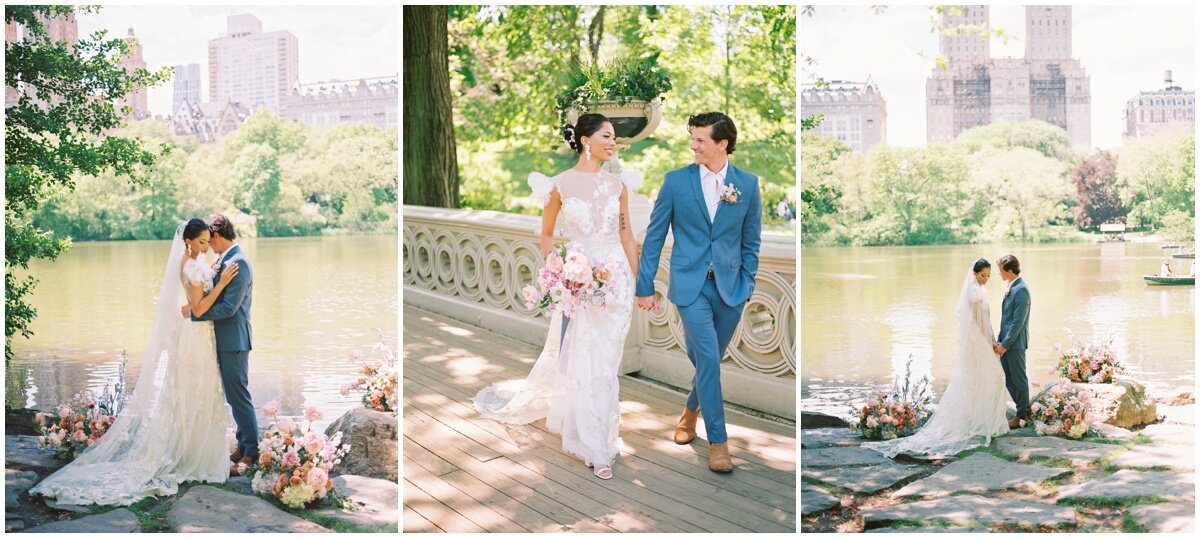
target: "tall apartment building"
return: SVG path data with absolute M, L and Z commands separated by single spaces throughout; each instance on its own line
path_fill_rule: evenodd
M 875 145 L 886 141 L 886 101 L 869 75 L 865 82 L 859 83 L 836 81 L 820 86 L 805 84 L 802 90 L 801 113 L 804 118 L 818 113 L 824 116 L 822 122 L 810 132 L 820 137 L 833 136 L 849 145 L 854 151 L 865 152 Z
M 38 18 L 41 22 L 49 39 L 56 41 L 65 41 L 68 49 L 72 50 L 78 42 L 78 25 L 75 15 L 72 13 L 66 16 L 58 16 L 50 18 L 39 15 Z M 6 43 L 14 43 L 21 39 L 28 37 L 28 30 L 24 27 L 15 23 L 5 23 Z M 6 86 L 5 91 L 5 108 L 16 104 L 19 100 L 22 92 L 30 90 L 24 87 L 14 88 Z
M 299 83 L 298 42 L 296 36 L 285 30 L 263 33 L 262 22 L 251 14 L 238 14 L 227 17 L 227 32 L 209 42 L 208 54 L 209 70 L 209 101 L 216 103 L 239 103 L 251 109 L 263 107 L 276 113 L 281 113 L 282 103 Z
M 975 32 L 960 32 L 954 36 L 943 36 L 940 44 L 942 56 L 948 61 L 945 69 L 935 68 L 927 82 L 927 141 L 932 142 L 948 142 L 967 129 L 996 122 L 1038 119 L 1065 128 L 1072 144 L 1090 146 L 1090 80 L 1078 59 L 1072 58 L 1071 35 L 1071 6 L 1026 6 L 1026 45 L 1024 58 L 991 58 L 986 34 Z M 965 6 L 962 14 L 944 13 L 940 22 L 945 28 L 964 24 L 989 28 L 988 6 Z
M 116 106 L 118 111 L 123 107 L 127 106 L 131 108 L 131 112 L 127 119 L 134 120 L 141 120 L 149 117 L 147 88 L 136 89 L 117 101 Z M 127 37 L 123 39 L 131 49 L 131 54 L 125 56 L 119 61 L 119 65 L 128 73 L 133 73 L 136 69 L 146 69 L 146 63 L 143 58 L 142 46 L 134 34 L 134 29 L 130 26 Z
M 1195 129 L 1194 107 L 1195 91 L 1187 91 L 1174 84 L 1171 70 L 1167 70 L 1164 76 L 1166 88 L 1161 90 L 1141 91 L 1127 102 L 1124 109 L 1125 128 L 1122 137 L 1129 138 L 1149 137 L 1163 132 L 1192 133 Z
M 348 123 L 359 123 L 375 125 L 382 129 L 397 127 L 398 103 L 398 81 L 394 76 L 353 81 L 331 81 L 298 86 L 284 102 L 281 115 L 292 120 L 302 122 L 312 127 L 325 127 Z
M 176 65 L 173 74 L 173 98 L 172 111 L 178 111 L 185 100 L 196 104 L 202 102 L 201 85 L 201 67 L 196 62 L 184 65 Z

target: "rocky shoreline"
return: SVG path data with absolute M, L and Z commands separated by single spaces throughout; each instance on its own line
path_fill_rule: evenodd
M 395 480 L 352 474 L 333 474 L 336 490 L 348 497 L 354 509 L 346 510 L 320 503 L 309 509 L 289 512 L 276 500 L 263 498 L 251 493 L 249 477 L 237 477 L 221 484 L 181 483 L 179 494 L 170 497 L 145 499 L 128 507 L 64 506 L 29 497 L 28 491 L 42 479 L 65 464 L 38 447 L 30 410 L 6 412 L 5 469 L 6 532 L 325 532 L 398 532 L 399 485 Z M 396 463 L 392 461 L 390 469 L 394 472 Z
M 1169 399 L 1158 403 L 1158 421 L 1134 431 L 1104 424 L 1100 429 L 1104 435 L 1080 440 L 1036 436 L 1030 427 L 993 440 L 991 445 L 942 460 L 891 459 L 859 446 L 864 441 L 845 427 L 830 427 L 830 417 L 806 417 L 801 434 L 801 511 L 803 532 L 997 532 L 1061 531 L 1082 532 L 1195 532 L 1195 405 L 1189 394 L 1187 399 Z

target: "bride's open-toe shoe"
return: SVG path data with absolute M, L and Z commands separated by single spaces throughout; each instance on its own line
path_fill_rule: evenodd
M 613 477 L 612 466 L 593 466 L 595 476 L 603 480 L 608 480 Z

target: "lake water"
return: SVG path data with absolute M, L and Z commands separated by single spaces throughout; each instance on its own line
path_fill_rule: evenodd
M 1020 260 L 1023 278 L 1030 290 L 1032 302 L 1027 370 L 1031 382 L 1045 382 L 1054 378 L 1048 371 L 1058 362 L 1054 344 L 1068 347 L 1072 339 L 1111 339 L 1118 354 L 1134 377 L 1149 387 L 1195 386 L 1195 286 L 1147 286 L 1140 276 L 1157 273 L 1165 253 L 1156 243 L 1032 246 L 976 246 L 803 248 L 801 256 L 801 407 L 846 415 L 846 402 L 859 400 L 870 387 L 904 375 L 906 361 L 912 357 L 913 380 L 929 374 L 937 397 L 945 390 L 957 345 L 954 307 L 963 281 L 973 261 L 981 256 L 993 262 L 992 275 L 987 287 L 994 330 L 998 333 L 1004 287 L 994 260 L 1011 253 Z M 1188 274 L 1192 260 L 1171 259 L 1176 274 Z
M 306 403 L 320 405 L 326 417 L 316 425 L 322 428 L 348 410 L 361 404 L 355 392 L 341 397 L 338 388 L 356 378 L 356 363 L 347 358 L 351 349 L 360 349 L 369 356 L 377 339 L 372 330 L 377 327 L 394 353 L 397 349 L 398 303 L 397 236 L 372 236 L 248 239 L 239 241 L 256 270 L 252 319 L 255 349 L 250 353 L 250 388 L 256 408 L 274 399 L 280 403 L 280 415 L 300 416 Z M 50 409 L 86 387 L 98 391 L 115 378 L 121 350 L 128 351 L 127 381 L 132 391 L 149 333 L 170 241 L 77 243 L 55 262 L 35 261 L 29 271 L 41 281 L 29 300 L 38 310 L 32 339 L 14 338 L 15 359 L 7 366 L 6 401 L 17 406 Z

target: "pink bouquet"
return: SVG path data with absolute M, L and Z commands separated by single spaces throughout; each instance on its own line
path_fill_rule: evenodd
M 362 401 L 365 408 L 396 414 L 398 409 L 398 370 L 396 366 L 395 356 L 386 344 L 381 331 L 374 329 L 379 341 L 373 346 L 372 351 L 379 354 L 379 359 L 368 362 L 363 361 L 364 354 L 357 349 L 350 352 L 349 359 L 360 362 L 359 378 L 341 388 L 341 395 L 346 396 L 352 390 L 363 392 Z
M 1085 390 L 1080 390 L 1065 378 L 1060 378 L 1047 389 L 1031 406 L 1030 418 L 1038 435 L 1059 435 L 1071 438 L 1081 438 L 1088 430 L 1094 419 L 1090 411 L 1090 394 Z
M 338 432 L 331 438 L 320 432 L 312 430 L 312 423 L 322 418 L 323 414 L 320 409 L 308 405 L 305 410 L 307 425 L 303 430 L 289 417 L 272 423 L 259 443 L 260 454 L 251 483 L 252 488 L 256 493 L 272 495 L 291 508 L 302 508 L 312 502 L 334 493 L 330 471 L 352 447 L 342 444 L 342 433 Z M 268 417 L 275 419 L 276 402 L 270 402 L 264 409 Z
M 906 373 L 903 388 L 897 379 L 890 393 L 881 388 L 874 389 L 868 394 L 865 404 L 855 410 L 857 422 L 850 422 L 850 429 L 858 431 L 862 438 L 888 440 L 911 435 L 925 423 L 932 414 L 930 410 L 931 397 L 928 393 L 928 378 L 924 378 L 914 386 L 910 383 L 911 375 L 911 358 L 906 366 Z
M 105 434 L 115 421 L 124 406 L 125 390 L 124 378 L 127 355 L 122 351 L 115 385 L 106 383 L 105 389 L 99 397 L 95 397 L 89 389 L 76 394 L 69 403 L 62 404 L 52 413 L 36 413 L 35 419 L 41 428 L 41 434 L 38 438 L 39 447 L 54 449 L 56 459 L 72 461 L 88 448 L 92 446 Z
M 1056 373 L 1069 380 L 1082 383 L 1111 383 L 1115 381 L 1117 375 L 1123 372 L 1123 368 L 1112 348 L 1111 342 L 1100 344 L 1092 344 L 1084 345 L 1076 340 L 1070 349 L 1064 352 L 1059 346 L 1055 346 L 1060 353 L 1060 357 L 1056 366 L 1050 372 Z
M 547 255 L 546 265 L 539 270 L 536 285 L 527 285 L 521 292 L 527 308 L 547 309 L 550 316 L 560 310 L 568 317 L 590 305 L 604 307 L 612 294 L 610 281 L 616 260 L 597 261 L 589 259 L 580 249 L 577 243 L 572 242 L 559 246 Z

